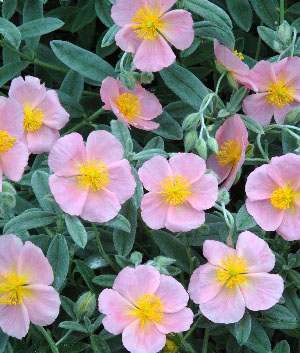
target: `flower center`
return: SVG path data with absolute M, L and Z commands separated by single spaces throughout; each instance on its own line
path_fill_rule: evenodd
M 103 162 L 99 162 L 96 160 L 92 163 L 89 161 L 80 165 L 80 175 L 78 176 L 77 177 L 81 186 L 85 187 L 86 191 L 90 188 L 94 191 L 100 190 L 107 186 L 109 179 L 109 174 L 104 163 Z
M 157 10 L 152 11 L 149 7 L 146 7 L 146 8 L 138 10 L 132 22 L 133 22 L 132 27 L 135 31 L 134 31 L 137 35 L 137 37 L 148 40 L 153 40 L 157 35 L 157 31 L 161 26 L 162 28 L 162 24 L 159 20 L 159 11 Z
M 243 55 L 241 52 L 237 52 L 237 50 L 235 50 L 234 53 L 234 55 L 238 56 L 240 60 L 244 60 L 244 56 Z
M 139 114 L 141 110 L 141 106 L 139 101 L 137 97 L 132 94 L 125 93 L 121 95 L 117 99 L 116 103 L 119 110 L 122 114 L 127 120 L 132 121 L 134 116 Z
M 289 184 L 286 188 L 279 188 L 272 192 L 271 203 L 275 208 L 280 209 L 288 209 L 293 206 L 294 200 L 300 194 L 293 192 L 294 191 L 290 188 Z
M 13 147 L 13 145 L 16 141 L 17 140 L 13 138 L 9 135 L 7 131 L 1 131 L 0 129 L 0 152 L 6 152 Z
M 43 118 L 44 116 L 41 110 L 37 108 L 32 110 L 30 108 L 28 105 L 26 105 L 24 110 L 25 116 L 23 124 L 24 129 L 28 131 L 33 132 L 37 130 L 41 127 Z
M 220 166 L 226 166 L 226 164 L 228 168 L 235 168 L 237 165 L 240 159 L 241 155 L 241 148 L 240 144 L 236 141 L 228 139 L 227 141 L 222 144 L 216 157 Z
M 163 305 L 159 298 L 154 295 L 146 295 L 142 297 L 141 297 L 137 303 L 136 305 L 136 309 L 133 310 L 133 315 L 134 315 L 138 316 L 141 320 L 141 324 L 143 327 L 146 321 L 156 322 L 161 322 L 161 321 L 163 317 Z
M 21 304 L 23 301 L 24 295 L 26 291 L 25 285 L 26 287 L 25 276 L 19 277 L 15 274 L 6 273 L 2 273 L 1 275 L 0 273 L 0 304 L 7 305 L 14 305 Z
M 244 275 L 248 272 L 248 269 L 244 266 L 246 266 L 246 261 L 239 257 L 237 257 L 232 254 L 225 260 L 221 261 L 221 263 L 217 271 L 217 281 L 219 281 L 222 286 L 226 283 L 226 287 L 232 288 L 236 286 L 237 284 L 241 283 L 245 283 L 246 279 Z
M 165 179 L 165 183 L 160 183 L 162 187 L 164 190 L 159 192 L 161 193 L 160 194 L 165 196 L 165 202 L 169 203 L 171 205 L 176 205 L 183 204 L 187 199 L 187 195 L 191 194 L 190 187 L 190 183 L 186 180 L 188 179 L 184 178 L 180 175 L 176 175 L 176 177 L 172 176 L 168 176 L 170 177 Z
M 281 108 L 285 106 L 290 104 L 295 98 L 296 91 L 291 84 L 287 83 L 285 85 L 283 80 L 280 80 L 279 83 L 272 83 L 270 84 L 267 96 L 268 100 L 268 103 L 272 103 L 272 105 L 276 105 Z

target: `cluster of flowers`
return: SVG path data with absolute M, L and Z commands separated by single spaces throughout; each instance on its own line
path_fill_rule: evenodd
M 49 152 L 48 164 L 53 173 L 49 179 L 50 189 L 56 201 L 64 212 L 78 216 L 87 221 L 102 223 L 113 219 L 119 212 L 122 204 L 133 196 L 136 184 L 129 162 L 123 158 L 124 152 L 122 145 L 111 133 L 103 130 L 94 131 L 88 136 L 86 144 L 80 134 L 72 133 L 60 138 L 58 131 L 68 122 L 69 116 L 60 104 L 56 92 L 45 88 L 37 78 L 27 76 L 24 81 L 21 77 L 13 79 L 8 98 L 0 98 L 0 168 L 9 180 L 20 181 L 30 153 Z M 247 130 L 240 116 L 236 115 L 226 120 L 216 133 L 220 153 L 211 155 L 206 162 L 194 153 L 177 153 L 168 160 L 160 156 L 156 156 L 145 162 L 138 172 L 139 179 L 148 193 L 142 198 L 141 213 L 144 222 L 152 229 L 166 228 L 173 232 L 185 232 L 200 227 L 205 221 L 205 210 L 213 207 L 218 197 L 218 183 L 229 190 L 244 161 L 248 140 Z M 220 242 L 209 240 L 205 241 L 202 252 L 209 262 L 199 267 L 192 276 L 188 290 L 191 299 L 198 304 L 203 315 L 214 322 L 231 323 L 239 321 L 247 308 L 251 310 L 266 310 L 279 301 L 283 291 L 283 280 L 278 274 L 268 274 L 274 267 L 275 257 L 266 242 L 250 232 L 240 234 L 235 249 Z M 182 285 L 170 276 L 161 275 L 154 267 L 142 265 L 134 268 L 125 267 L 117 276 L 113 288 L 104 290 L 99 297 L 99 310 L 106 315 L 102 325 L 113 334 L 122 334 L 124 346 L 132 353 L 156 353 L 164 347 L 167 333 L 185 331 L 192 325 L 193 312 L 186 307 L 189 297 Z M 15 235 L 2 235 L 0 241 L 0 328 L 9 335 L 21 338 L 28 332 L 29 322 L 39 325 L 50 325 L 57 317 L 60 303 L 58 294 L 50 285 L 53 281 L 53 272 L 42 251 L 30 242 L 24 244 Z M 116 0 L 112 10 L 112 18 L 121 28 L 116 36 L 116 42 L 125 51 L 135 53 L 133 64 L 140 70 L 151 72 L 158 71 L 174 62 L 175 56 L 165 39 L 179 49 L 185 49 L 192 43 L 194 35 L 191 15 L 185 10 L 176 10 L 165 13 L 175 2 L 174 0 Z M 215 54 L 219 67 L 228 73 L 229 78 L 246 86 L 256 93 L 243 100 L 243 111 L 263 126 L 269 124 L 273 115 L 277 123 L 281 123 L 288 111 L 300 105 L 300 58 L 287 58 L 275 63 L 261 61 L 250 70 L 239 55 L 215 41 Z M 286 240 L 300 239 L 300 185 L 299 180 L 300 156 L 292 154 L 272 158 L 270 165 L 262 165 L 249 175 L 246 185 L 247 209 L 259 226 L 268 231 L 276 231 Z M 114 78 L 108 77 L 103 81 L 100 93 L 104 109 L 112 111 L 125 125 L 145 130 L 155 130 L 160 125 L 152 120 L 162 113 L 162 108 L 157 98 L 138 84 L 130 91 Z M 219 182 L 214 175 L 206 172 L 206 166 L 219 175 Z

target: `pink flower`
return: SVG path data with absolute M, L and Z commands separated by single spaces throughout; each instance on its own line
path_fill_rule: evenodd
M 50 169 L 55 173 L 49 177 L 49 183 L 51 191 L 56 201 L 60 206 L 63 211 L 71 215 L 81 216 L 84 219 L 91 222 L 106 222 L 114 218 L 120 210 L 122 204 L 134 195 L 136 184 L 135 180 L 132 174 L 129 162 L 123 158 L 124 151 L 120 142 L 110 133 L 102 130 L 93 132 L 88 136 L 86 146 L 84 144 L 82 136 L 77 133 L 73 133 L 60 138 L 55 144 L 50 152 L 48 161 Z
M 28 333 L 30 321 L 35 325 L 44 326 L 51 325 L 59 314 L 60 301 L 59 296 L 55 289 L 50 286 L 54 279 L 52 268 L 43 253 L 42 250 L 29 241 L 26 241 L 24 245 L 20 239 L 14 234 L 9 234 L 0 236 L 0 328 L 8 335 L 21 339 Z
M 65 126 L 69 119 L 69 115 L 61 105 L 57 93 L 53 90 L 46 91 L 45 85 L 40 83 L 40 79 L 30 76 L 26 76 L 24 81 L 22 77 L 15 78 L 12 82 L 9 92 L 9 97 L 14 98 L 24 109 L 22 116 L 25 114 L 23 125 L 25 131 L 24 135 L 31 153 L 38 154 L 50 151 L 52 146 L 59 137 L 58 131 Z
M 119 120 L 128 127 L 131 125 L 137 128 L 145 130 L 149 130 L 158 129 L 159 124 L 151 120 L 162 114 L 162 107 L 155 95 L 147 91 L 140 85 L 136 85 L 133 91 L 127 89 L 117 80 L 111 77 L 107 77 L 102 83 L 100 91 L 101 99 L 106 104 L 102 107 L 106 110 L 112 110 Z
M 291 153 L 281 156 L 272 158 L 270 164 L 263 165 L 255 169 L 248 177 L 246 184 L 246 192 L 247 196 L 246 205 L 249 214 L 252 215 L 258 225 L 266 231 L 276 231 L 287 241 L 300 240 L 300 185 L 299 181 L 300 161 L 300 156 Z
M 223 182 L 222 186 L 228 190 L 230 189 L 234 181 L 238 171 L 239 171 L 245 160 L 245 152 L 248 145 L 248 132 L 242 120 L 237 114 L 225 121 L 217 131 L 215 137 L 218 143 L 219 148 L 219 152 L 216 156 L 215 152 L 207 159 L 207 167 L 213 170 L 220 178 L 219 184 Z
M 199 227 L 205 222 L 205 215 L 204 210 L 212 207 L 217 199 L 218 195 L 218 183 L 216 177 L 211 174 L 205 174 L 206 166 L 204 160 L 195 154 L 189 153 L 178 153 L 170 158 L 169 162 L 161 156 L 156 156 L 145 162 L 138 172 L 139 177 L 144 186 L 149 192 L 143 197 L 141 205 L 142 217 L 145 223 L 152 229 L 160 229 L 164 227 L 173 232 L 185 232 Z
M 28 162 L 29 152 L 26 144 L 22 141 L 23 133 L 23 125 L 24 113 L 22 108 L 15 100 L 8 98 L 0 97 L 0 193 L 2 190 L 2 173 L 4 173 L 7 178 L 14 181 L 18 181 L 21 179 Z
M 175 60 L 175 55 L 166 40 L 180 50 L 187 49 L 192 43 L 194 38 L 193 21 L 190 13 L 184 10 L 175 10 L 164 13 L 175 4 L 176 0 L 116 0 L 111 11 L 111 17 L 118 26 L 122 27 L 115 36 L 116 43 L 123 51 L 128 52 L 135 53 L 133 64 L 140 70 L 146 72 L 155 72 L 171 65 Z
M 232 52 L 230 49 L 225 46 L 220 44 L 218 40 L 214 39 L 214 52 L 218 63 L 225 68 L 225 70 L 229 72 L 230 76 L 236 81 L 254 91 L 258 91 L 256 85 L 249 76 L 250 72 L 249 66 L 242 62 L 243 58 L 242 53 L 238 53 L 237 51 Z
M 209 263 L 202 265 L 195 270 L 191 278 L 188 291 L 192 300 L 197 304 L 200 304 L 200 309 L 203 315 L 215 323 L 223 323 L 227 324 L 237 322 L 243 317 L 246 307 L 250 310 L 256 311 L 269 309 L 279 301 L 282 295 L 284 287 L 283 279 L 277 274 L 269 274 L 275 264 L 275 257 L 266 242 L 251 232 L 246 231 L 240 234 L 237 241 L 236 250 L 220 242 L 211 240 L 206 240 L 203 245 L 203 253 Z
M 250 78 L 254 81 L 258 88 L 258 93 L 246 97 L 243 102 L 243 112 L 263 126 L 265 126 L 269 124 L 273 115 L 276 123 L 280 124 L 283 123 L 285 117 L 288 112 L 293 109 L 300 106 L 300 57 L 289 57 L 291 58 L 286 58 L 276 63 L 272 63 L 267 61 L 261 61 L 256 64 L 251 71 Z
M 106 315 L 102 322 L 106 330 L 115 335 L 122 333 L 122 338 L 123 344 L 128 351 L 132 353 L 157 353 L 163 348 L 166 342 L 166 334 L 173 332 L 178 333 L 189 329 L 193 320 L 193 312 L 186 306 L 188 302 L 188 294 L 180 283 L 170 276 L 161 275 L 154 267 L 146 265 L 141 265 L 135 268 L 125 267 L 118 275 L 115 281 L 112 289 L 106 289 L 101 292 L 99 298 L 99 311 Z

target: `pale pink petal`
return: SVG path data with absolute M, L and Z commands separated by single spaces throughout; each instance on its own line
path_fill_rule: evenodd
M 26 144 L 20 141 L 20 142 L 14 144 L 13 147 L 6 152 L 0 153 L 0 162 L 2 169 L 3 173 L 5 174 L 8 179 L 15 181 L 20 181 L 24 173 L 24 170 L 28 163 L 29 153 L 28 148 Z
M 207 168 L 212 170 L 213 171 L 217 174 L 220 180 L 217 182 L 220 184 L 227 178 L 231 171 L 231 168 L 229 168 L 226 166 L 222 166 L 220 165 L 215 153 L 213 153 L 208 157 L 207 162 Z M 219 144 L 219 148 L 221 145 L 222 144 Z
M 57 317 L 59 313 L 60 305 L 60 299 L 58 293 L 53 287 L 41 284 L 34 284 L 26 287 L 30 294 L 24 298 L 24 303 L 27 309 L 30 321 L 35 325 L 44 326 L 50 325 L 54 322 Z
M 5 131 L 13 138 L 15 138 L 18 142 L 22 138 L 24 131 L 23 129 L 24 111 L 21 105 L 15 100 L 10 98 L 6 98 L 0 106 L 0 130 Z
M 3 332 L 10 336 L 15 337 L 21 339 L 27 335 L 28 331 L 30 322 L 27 310 L 23 303 L 16 305 L 0 305 L 0 326 Z
M 179 175 L 186 179 L 191 184 L 192 184 L 199 180 L 204 173 L 206 169 L 205 161 L 197 155 L 192 153 L 178 153 L 171 157 L 169 161 L 170 166 L 172 170 L 174 176 Z
M 223 323 L 228 324 L 238 322 L 243 316 L 245 312 L 245 302 L 241 292 L 238 285 L 232 288 L 224 286 L 218 295 L 211 300 L 200 305 L 200 309 L 203 315 L 213 322 L 216 323 Z
M 232 168 L 231 169 L 229 174 L 227 178 L 222 185 L 222 187 L 228 190 L 230 189 L 234 182 L 236 178 L 236 176 L 238 172 L 241 168 L 244 163 L 245 159 L 245 149 L 243 145 L 241 153 L 240 158 L 236 167 Z
M 86 162 L 86 158 L 85 147 L 82 136 L 75 132 L 65 136 L 58 139 L 49 153 L 48 162 L 50 169 L 58 176 L 62 176 L 66 177 L 80 174 L 80 165 Z
M 163 37 L 159 34 L 152 40 L 143 40 L 136 53 L 133 62 L 137 69 L 146 72 L 155 72 L 159 71 L 168 66 L 172 65 L 176 58 L 176 57 L 172 50 Z
M 46 89 L 44 84 L 40 84 L 40 79 L 30 76 L 26 76 L 24 81 L 22 77 L 15 78 L 11 83 L 9 93 L 9 97 L 16 99 L 22 106 L 24 109 L 27 104 L 31 109 L 35 109 L 44 99 L 46 95 Z
M 147 295 L 155 295 L 160 283 L 160 274 L 157 269 L 152 266 L 146 265 L 140 265 L 135 268 L 126 267 L 120 271 L 115 281 L 113 286 L 113 290 L 118 291 L 120 295 L 124 297 L 131 303 L 135 305 L 137 304 L 138 300 Z
M 16 272 L 17 268 L 18 259 L 21 252 L 23 248 L 23 245 L 22 240 L 15 235 L 13 234 L 7 234 L 5 235 L 1 235 L 0 238 L 0 273 L 8 272 L 9 273 Z
M 245 188 L 246 193 L 250 200 L 253 201 L 268 199 L 270 199 L 274 190 L 278 189 L 278 186 L 269 175 L 268 172 L 270 165 L 266 164 L 257 168 L 248 176 Z
M 125 116 L 121 113 L 117 105 L 111 100 L 110 101 L 110 105 L 112 109 L 112 110 L 115 115 L 126 127 L 130 129 L 129 122 Z
M 211 300 L 218 295 L 222 288 L 221 284 L 217 280 L 217 273 L 218 267 L 214 266 L 207 262 L 206 264 L 199 266 L 194 272 L 191 277 L 188 289 L 189 294 L 191 299 L 197 304 L 201 304 Z
M 205 219 L 205 213 L 201 210 L 197 210 L 191 206 L 188 202 L 183 203 L 185 204 L 179 205 L 170 205 L 167 215 L 166 224 L 167 229 L 173 232 L 186 232 L 200 227 L 204 223 Z
M 179 282 L 172 277 L 171 276 L 161 275 L 160 279 L 160 283 L 158 288 L 155 294 L 156 297 L 159 297 L 163 305 L 163 310 L 164 314 L 167 313 L 174 313 L 179 311 L 186 307 L 188 302 L 189 298 L 188 294 L 180 282 Z
M 126 326 L 136 319 L 136 315 L 133 315 L 130 313 L 136 309 L 129 301 L 122 296 L 116 291 L 111 289 L 105 289 L 99 294 L 98 305 L 99 311 L 107 316 L 102 320 L 103 327 L 109 332 L 115 335 L 122 333 Z
M 282 222 L 278 228 L 277 233 L 282 236 L 282 238 L 288 241 L 300 240 L 300 209 L 299 205 L 295 205 L 295 206 L 290 208 L 290 209 L 285 210 Z
M 176 0 L 146 0 L 148 4 L 148 6 L 152 9 L 159 8 L 161 12 L 162 13 L 163 13 L 170 9 L 176 2 Z
M 255 92 L 259 91 L 256 85 L 249 77 L 249 75 L 241 74 L 240 74 L 236 72 L 232 72 L 232 75 L 236 81 L 254 91 Z M 249 72 L 250 74 L 250 71 Z
M 275 256 L 266 241 L 260 238 L 256 235 L 248 231 L 240 233 L 236 245 L 237 256 L 241 258 L 246 261 L 246 267 L 249 273 L 262 272 L 269 272 L 274 268 L 275 264 Z
M 115 38 L 116 43 L 118 47 L 120 47 L 123 51 L 132 53 L 136 53 L 138 49 L 143 41 L 142 39 L 138 37 L 136 33 L 134 31 L 131 24 L 127 24 L 123 27 L 116 33 Z
M 61 177 L 54 175 L 50 175 L 49 180 L 49 184 L 50 188 L 55 200 L 59 205 L 63 211 L 71 215 L 79 216 L 81 213 L 87 199 L 88 191 L 84 189 L 80 186 L 77 177 Z
M 29 150 L 31 153 L 38 154 L 45 152 L 50 152 L 50 151 L 54 144 L 59 138 L 60 136 L 57 130 L 50 128 L 45 125 L 41 125 L 41 127 L 37 130 L 33 132 L 28 131 L 27 136 L 27 141 Z
M 183 10 L 175 10 L 168 12 L 159 19 L 162 24 L 160 31 L 168 41 L 178 49 L 183 50 L 189 48 L 192 43 L 194 38 L 193 21 L 192 17 L 190 12 Z
M 152 229 L 160 229 L 165 227 L 166 221 L 169 205 L 161 195 L 153 192 L 150 192 L 143 196 L 141 204 L 141 215 L 144 222 Z
M 195 209 L 200 210 L 204 210 L 212 207 L 215 203 L 218 197 L 218 180 L 214 175 L 210 174 L 203 174 L 198 181 L 192 184 L 190 190 L 191 194 L 186 197 L 188 201 Z
M 245 114 L 257 122 L 263 127 L 269 125 L 271 121 L 272 117 L 274 113 L 274 106 L 270 103 L 268 101 L 267 93 L 258 93 L 247 96 L 243 101 L 242 107 Z
M 235 256 L 236 256 L 236 250 L 232 248 L 221 242 L 212 240 L 206 240 L 203 245 L 203 254 L 210 264 L 217 266 L 220 266 L 222 261 L 226 260 L 231 254 Z
M 274 106 L 274 118 L 277 124 L 283 124 L 286 116 L 288 112 L 300 106 L 300 103 L 296 101 L 293 101 L 292 103 L 283 107 L 282 108 L 275 105 Z
M 267 231 L 273 231 L 277 229 L 281 223 L 283 219 L 285 210 L 280 210 L 275 208 L 271 203 L 270 199 L 265 200 L 253 201 L 247 198 L 246 203 L 246 207 L 248 212 L 254 219 L 257 224 L 263 229 Z
M 145 120 L 142 118 L 135 117 L 133 122 L 132 122 L 129 124 L 139 129 L 145 130 L 147 131 L 151 131 L 156 129 L 159 128 L 160 124 L 157 123 L 152 121 L 146 120 Z
M 193 315 L 194 317 L 192 310 L 188 308 L 185 308 L 177 312 L 171 313 L 165 313 L 164 311 L 163 316 L 161 322 L 155 322 L 154 324 L 159 331 L 165 334 L 171 333 L 172 332 L 176 333 L 183 332 L 189 330 L 191 325 L 193 322 Z
M 45 99 L 39 104 L 37 108 L 41 110 L 42 114 L 44 115 L 42 120 L 43 124 L 44 124 L 50 128 L 58 130 L 62 129 L 66 124 L 69 120 L 69 115 L 66 111 L 61 105 L 58 96 L 57 92 L 53 90 L 48 90 L 46 94 Z
M 114 101 L 117 100 L 120 95 L 118 81 L 112 77 L 106 77 L 102 82 L 101 88 L 100 89 L 100 93 L 101 99 L 105 104 L 102 109 L 108 110 L 112 110 L 111 104 L 110 103 L 110 99 Z
M 241 291 L 244 298 L 246 307 L 251 310 L 255 311 L 262 310 L 266 310 L 278 303 L 282 295 L 284 287 L 284 283 L 282 278 L 279 274 L 259 273 L 255 273 L 251 274 L 245 274 L 246 281 L 244 284 L 240 284 Z
M 115 136 L 108 132 L 103 130 L 94 131 L 88 136 L 86 146 L 86 153 L 87 159 L 91 162 L 98 160 L 98 162 L 104 162 L 107 167 L 112 163 L 120 160 L 123 158 L 124 152 L 122 145 Z
M 285 82 L 288 82 L 293 85 L 293 88 L 299 88 L 299 86 L 295 87 L 295 83 L 300 80 L 300 58 L 298 57 L 290 57 L 283 59 L 278 62 L 274 64 L 274 69 L 279 80 L 281 79 Z
M 142 86 L 138 85 L 136 85 L 133 94 L 137 96 L 140 102 L 141 106 L 141 110 L 139 116 L 146 120 L 150 120 L 153 119 L 162 114 L 162 107 L 157 97 L 152 93 L 145 90 Z
M 170 167 L 168 161 L 164 157 L 160 156 L 156 156 L 145 162 L 138 172 L 139 178 L 143 184 L 144 188 L 149 191 L 153 191 L 158 192 L 162 191 L 161 183 L 164 184 L 166 179 L 173 175 Z
M 250 71 L 249 79 L 250 78 L 255 83 L 258 88 L 259 93 L 260 92 L 265 92 L 269 90 L 270 86 L 270 84 L 276 82 L 276 77 L 274 68 L 274 64 L 268 61 L 260 60 Z
M 35 245 L 30 241 L 26 241 L 22 250 L 19 256 L 18 263 L 18 276 L 26 275 L 26 284 L 31 284 L 33 285 L 38 284 L 49 285 L 53 283 L 54 277 L 52 268 L 47 259 L 40 248 Z
M 104 189 L 98 191 L 94 191 L 91 189 L 89 189 L 87 198 L 80 215 L 83 219 L 92 222 L 96 222 L 100 223 L 107 222 L 114 218 L 119 212 L 121 208 L 120 203 L 115 193 L 112 192 L 104 188 Z
M 148 5 L 147 4 L 145 0 L 115 0 L 111 10 L 111 16 L 113 20 L 117 25 L 121 27 L 127 24 L 131 23 L 136 14 L 136 12 L 143 8 L 144 8 Z
M 122 342 L 125 348 L 131 353 L 156 353 L 160 351 L 165 345 L 166 341 L 166 335 L 157 330 L 157 328 L 149 320 L 145 322 L 144 326 L 141 328 L 141 321 L 138 319 L 132 323 L 127 326 L 124 330 L 122 336 Z

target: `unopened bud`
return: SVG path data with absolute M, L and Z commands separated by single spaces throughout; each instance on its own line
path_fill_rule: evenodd
M 190 130 L 192 131 L 188 131 L 184 138 L 184 142 L 185 150 L 186 152 L 190 152 L 195 146 L 196 142 L 197 142 L 198 134 L 196 130 Z
M 219 191 L 218 198 L 217 202 L 220 203 L 224 203 L 226 206 L 230 201 L 230 196 L 229 192 L 225 188 L 221 188 Z
M 284 122 L 284 124 L 293 125 L 300 120 L 300 108 L 296 108 L 292 110 L 286 115 Z
M 141 83 L 144 84 L 149 84 L 153 81 L 154 77 L 153 73 L 151 72 L 142 72 L 141 77 Z
M 287 21 L 285 21 L 279 26 L 278 30 L 278 34 L 281 40 L 286 44 L 287 44 L 290 42 L 292 35 L 293 31 L 291 26 L 289 25 Z
M 202 157 L 205 161 L 207 158 L 207 149 L 206 142 L 203 138 L 199 138 L 196 144 L 196 149 L 200 157 Z
M 234 77 L 233 76 L 231 72 L 228 72 L 227 74 L 227 78 L 230 85 L 233 89 L 237 90 L 238 88 L 238 84 Z
M 246 149 L 245 154 L 245 158 L 250 158 L 252 156 L 254 149 L 254 145 L 250 144 L 249 144 Z
M 141 84 L 142 82 L 142 74 L 139 72 L 135 72 L 134 71 L 133 76 L 135 80 L 136 84 Z
M 193 113 L 189 115 L 183 120 L 182 127 L 184 131 L 186 131 L 191 130 L 196 128 L 200 120 L 200 118 L 199 113 Z
M 2 192 L 6 192 L 12 194 L 16 194 L 16 191 L 12 184 L 8 183 L 10 182 L 4 181 L 2 183 Z
M 219 152 L 218 143 L 215 138 L 211 137 L 210 137 L 207 142 L 209 148 L 216 154 L 220 153 Z
M 133 76 L 130 72 L 125 71 L 120 73 L 119 78 L 120 82 L 127 88 L 130 90 L 133 90 L 135 86 L 136 82 L 134 77 Z
M 96 306 L 96 299 L 95 294 L 94 294 L 90 292 L 87 292 L 80 296 L 75 305 L 75 312 L 78 318 L 80 319 L 85 316 L 90 317 L 92 316 L 95 310 Z
M 175 342 L 168 339 L 166 339 L 166 343 L 163 349 L 163 353 L 176 353 L 178 352 L 178 348 Z
M 132 253 L 130 257 L 130 261 L 136 266 L 140 264 L 141 264 L 143 256 L 140 252 L 136 251 Z

